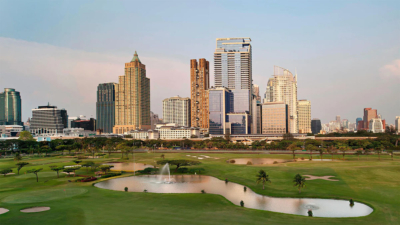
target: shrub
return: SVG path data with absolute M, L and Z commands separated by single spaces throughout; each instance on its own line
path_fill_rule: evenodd
M 309 209 L 308 212 L 308 216 L 311 217 L 313 216 L 313 213 L 311 209 Z
M 278 164 L 278 162 L 276 161 L 274 161 L 273 164 Z
M 353 199 L 350 199 L 349 202 L 350 202 L 350 206 L 354 206 L 354 202 Z
M 242 207 L 244 207 L 244 203 L 243 200 L 241 200 L 240 205 Z
M 253 165 L 253 164 L 250 160 L 249 162 L 248 160 L 247 165 Z
M 135 171 L 140 173 L 143 174 L 153 174 L 158 173 L 159 169 L 160 168 L 152 168 L 148 167 L 150 168 L 146 168 L 143 170 L 141 170 Z
M 227 178 L 225 179 L 225 183 L 228 183 L 229 182 Z
M 228 162 L 232 163 L 235 163 L 236 161 L 233 159 Z
M 304 160 L 304 157 L 301 157 L 301 160 Z
M 147 193 L 148 192 L 145 188 L 144 192 Z
M 101 178 L 107 178 L 117 176 L 123 175 L 120 173 L 107 173 L 109 174 L 102 175 Z
M 204 194 L 206 193 L 205 190 L 201 190 L 201 193 Z
M 126 192 L 128 192 L 128 187 L 125 187 L 124 190 Z
M 248 191 L 247 190 L 247 187 L 244 186 L 244 192 Z

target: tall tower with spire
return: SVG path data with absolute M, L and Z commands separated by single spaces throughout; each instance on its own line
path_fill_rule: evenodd
M 146 77 L 146 67 L 141 62 L 136 51 L 131 61 L 132 62 L 125 63 L 125 75 L 119 77 L 119 83 L 115 87 L 115 125 L 113 129 L 113 133 L 120 134 L 133 130 L 144 129 L 151 129 L 150 112 L 150 79 Z

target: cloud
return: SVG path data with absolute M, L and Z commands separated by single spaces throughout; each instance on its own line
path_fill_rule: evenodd
M 13 39 L 0 37 L 0 79 L 1 89 L 8 87 L 15 88 L 22 93 L 23 120 L 31 116 L 31 109 L 48 102 L 61 108 L 65 108 L 70 116 L 83 115 L 96 117 L 96 91 L 99 83 L 118 82 L 118 77 L 124 74 L 124 63 L 129 62 L 133 55 L 123 55 L 89 52 L 77 50 L 45 44 Z M 143 57 L 139 51 L 140 60 L 146 65 L 147 75 L 151 81 L 151 109 L 157 113 L 162 114 L 162 99 L 176 95 L 189 96 L 189 64 L 175 60 L 155 57 Z
M 396 78 L 400 80 L 400 59 L 398 59 L 391 62 L 391 63 L 384 66 L 380 69 L 380 75 L 384 78 Z

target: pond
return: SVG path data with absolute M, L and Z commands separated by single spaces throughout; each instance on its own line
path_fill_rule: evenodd
M 221 195 L 236 205 L 240 205 L 240 201 L 244 200 L 244 207 L 265 210 L 276 212 L 306 216 L 309 209 L 311 208 L 315 217 L 357 217 L 369 215 L 374 209 L 364 204 L 356 202 L 351 208 L 349 201 L 343 200 L 306 198 L 280 198 L 264 196 L 256 193 L 248 188 L 244 192 L 244 186 L 231 182 L 226 183 L 214 177 L 201 175 L 177 175 L 171 176 L 174 183 L 167 183 L 162 181 L 166 179 L 166 176 L 154 175 L 138 176 L 112 179 L 95 184 L 96 187 L 113 190 L 123 191 L 126 186 L 130 192 L 143 192 L 144 190 L 155 193 L 199 193 L 203 190 L 208 193 Z M 294 187 L 294 192 L 297 191 Z
M 140 163 L 126 162 L 128 163 L 123 162 L 125 163 L 105 163 L 106 165 L 110 165 L 115 166 L 110 170 L 117 171 L 131 171 L 135 170 L 135 171 L 139 170 L 143 170 L 143 169 L 151 167 L 151 168 L 155 167 L 153 165 Z
M 271 164 L 272 164 L 275 162 L 282 163 L 287 161 L 289 160 L 282 159 L 264 158 L 239 158 L 237 159 L 232 159 L 230 160 L 235 160 L 234 164 L 248 164 L 248 162 L 251 162 L 252 165 Z

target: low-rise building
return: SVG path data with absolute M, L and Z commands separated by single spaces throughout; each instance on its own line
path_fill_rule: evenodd
M 186 138 L 189 139 L 193 136 L 194 137 L 200 137 L 200 132 L 199 128 L 182 127 L 168 126 L 162 126 L 164 127 L 160 127 L 159 130 L 160 139 L 182 139 Z
M 63 129 L 63 137 L 89 137 L 97 135 L 95 131 L 86 130 L 83 128 L 67 128 Z
M 24 127 L 20 125 L 1 125 L 0 128 L 0 136 L 3 138 L 10 137 L 14 137 L 18 136 L 18 134 L 24 130 Z
M 125 134 L 131 135 L 133 139 L 159 139 L 159 131 L 155 130 L 135 130 L 127 132 Z
M 385 132 L 385 128 L 382 122 L 382 119 L 380 118 L 374 118 L 369 121 L 369 131 L 375 133 L 383 133 Z

